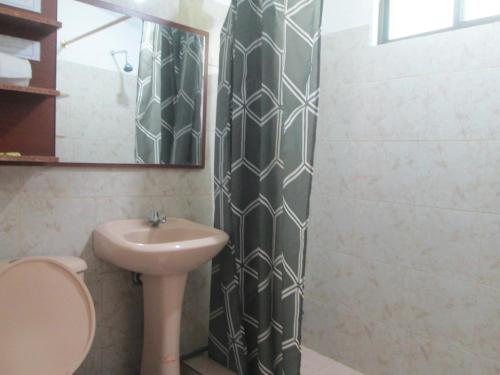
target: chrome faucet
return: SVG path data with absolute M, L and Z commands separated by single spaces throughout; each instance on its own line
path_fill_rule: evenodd
M 160 224 L 166 223 L 167 219 L 166 216 L 161 216 L 158 210 L 152 209 L 150 213 L 149 219 L 148 222 L 151 226 L 155 228 L 159 227 Z

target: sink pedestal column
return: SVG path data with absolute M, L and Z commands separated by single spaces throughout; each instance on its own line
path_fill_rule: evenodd
M 184 292 L 187 278 L 187 274 L 159 276 L 142 275 L 144 302 L 144 339 L 141 368 L 141 375 L 180 375 L 179 350 L 181 317 Z

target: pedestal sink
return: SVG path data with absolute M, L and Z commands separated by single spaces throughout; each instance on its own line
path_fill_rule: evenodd
M 222 231 L 183 219 L 169 218 L 165 223 L 156 228 L 151 227 L 145 220 L 128 220 L 111 222 L 98 227 L 94 232 L 93 238 L 95 252 L 98 257 L 124 269 L 142 274 L 144 298 L 144 340 L 141 369 L 141 375 L 180 375 L 179 352 L 179 338 L 183 296 L 188 273 L 215 256 L 224 246 L 228 240 L 228 235 Z

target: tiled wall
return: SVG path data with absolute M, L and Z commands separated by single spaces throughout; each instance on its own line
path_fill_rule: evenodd
M 321 109 L 312 200 L 307 273 L 304 336 L 306 345 L 370 375 L 445 375 L 494 375 L 500 373 L 500 50 L 500 27 L 498 23 L 371 47 L 368 26 L 326 35 L 323 40 Z
M 63 94 L 57 101 L 57 130 L 56 139 L 57 155 L 62 162 L 114 163 L 135 163 L 135 119 L 137 88 L 137 74 L 130 75 L 120 72 L 118 68 L 114 71 L 67 61 L 58 60 L 57 68 L 58 88 Z

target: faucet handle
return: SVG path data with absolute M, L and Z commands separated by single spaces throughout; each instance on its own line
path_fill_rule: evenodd
M 158 224 L 162 224 L 166 223 L 167 219 L 166 215 L 160 215 L 159 211 L 152 209 L 150 213 L 149 219 L 149 223 L 152 224 L 153 227 L 157 227 L 160 225 Z
M 160 219 L 160 215 L 158 211 L 154 209 L 153 208 L 150 212 L 150 221 L 159 221 Z

